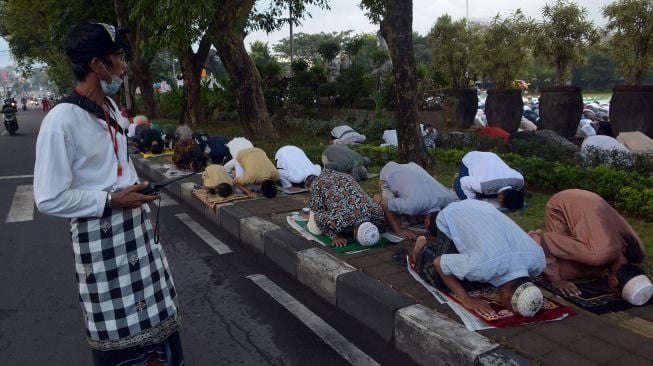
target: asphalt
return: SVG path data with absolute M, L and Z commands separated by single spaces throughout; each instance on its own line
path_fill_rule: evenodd
M 401 267 L 392 263 L 390 254 L 401 248 L 408 248 L 410 244 L 405 241 L 395 245 L 350 255 L 338 254 L 305 239 L 289 228 L 285 219 L 288 213 L 303 208 L 309 197 L 305 194 L 287 196 L 280 194 L 277 198 L 239 201 L 209 208 L 191 194 L 194 184 L 201 184 L 201 178 L 197 175 L 166 187 L 169 193 L 186 202 L 232 238 L 275 263 L 292 278 L 301 283 L 329 302 L 339 311 L 359 321 L 381 337 L 384 341 L 409 355 L 419 364 L 482 365 L 526 365 L 530 364 L 553 365 L 653 365 L 653 306 L 633 308 L 626 311 L 598 316 L 559 299 L 563 304 L 571 306 L 578 315 L 559 321 L 472 332 L 467 330 L 456 315 L 445 305 L 440 304 Z M 171 164 L 164 156 L 145 160 L 135 155 L 134 164 L 141 175 L 155 182 L 166 182 L 164 164 Z

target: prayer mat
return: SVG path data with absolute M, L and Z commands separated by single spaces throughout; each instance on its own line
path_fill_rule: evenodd
M 572 309 L 544 296 L 544 302 L 541 310 L 534 317 L 524 317 L 516 315 L 501 303 L 499 294 L 497 289 L 492 286 L 469 292 L 471 296 L 482 298 L 485 302 L 489 303 L 494 312 L 491 316 L 484 316 L 465 308 L 455 296 L 451 293 L 437 289 L 426 282 L 417 274 L 413 268 L 414 264 L 411 256 L 407 256 L 407 269 L 410 274 L 436 298 L 436 300 L 442 304 L 447 304 L 459 317 L 468 330 L 473 331 L 494 328 L 502 328 L 510 326 L 536 323 L 548 321 L 557 321 L 576 314 Z
M 550 283 L 542 278 L 538 277 L 534 281 L 537 285 L 542 287 L 554 294 L 584 309 L 596 314 L 602 314 L 610 312 L 616 312 L 628 309 L 632 306 L 622 299 L 609 288 L 605 280 L 598 278 L 588 278 L 575 281 L 571 281 L 581 290 L 581 295 L 577 296 L 563 294 Z
M 158 154 L 146 153 L 141 153 L 142 157 L 145 159 L 151 158 L 153 157 L 166 156 L 173 155 L 174 153 L 174 151 L 169 149 L 165 149 L 162 153 Z
M 168 169 L 163 173 L 167 178 L 174 178 L 194 174 L 194 172 L 190 170 L 181 170 L 177 168 L 174 164 L 165 164 L 164 168 Z
M 234 193 L 227 197 L 221 197 L 217 195 L 213 195 L 209 194 L 207 188 L 200 188 L 192 190 L 192 194 L 196 197 L 208 207 L 212 209 L 221 204 L 232 202 L 237 200 L 248 199 L 249 197 L 244 194 L 240 193 Z
M 352 237 L 347 238 L 348 242 L 346 246 L 338 247 L 334 246 L 330 238 L 325 235 L 315 235 L 309 232 L 306 228 L 308 220 L 301 218 L 297 219 L 287 215 L 287 221 L 289 225 L 303 236 L 305 238 L 317 242 L 323 246 L 331 248 L 334 251 L 338 253 L 352 254 L 375 248 L 383 247 L 389 244 L 388 240 L 382 237 L 376 245 L 372 246 L 362 246 Z
M 308 188 L 298 187 L 294 187 L 284 188 L 280 186 L 277 185 L 277 190 L 289 195 L 304 193 L 308 192 Z

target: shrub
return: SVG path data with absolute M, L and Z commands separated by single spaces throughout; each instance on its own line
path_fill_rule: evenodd
M 157 100 L 161 110 L 161 114 L 167 118 L 174 119 L 180 119 L 182 114 L 183 93 L 183 89 L 179 88 L 166 93 L 156 94 Z

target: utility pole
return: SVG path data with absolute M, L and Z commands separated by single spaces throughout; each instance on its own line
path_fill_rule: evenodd
M 294 55 L 293 34 L 293 23 L 292 4 L 292 0 L 290 0 L 289 7 L 289 19 L 290 39 L 290 63 L 291 67 L 290 69 L 291 77 L 293 76 L 292 73 L 293 73 L 292 68 L 293 61 Z
M 469 0 L 466 0 L 466 20 L 468 24 L 469 22 Z

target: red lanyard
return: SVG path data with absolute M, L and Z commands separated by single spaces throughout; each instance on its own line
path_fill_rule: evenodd
M 122 167 L 119 160 L 118 148 L 117 139 L 117 126 L 113 130 L 112 134 L 112 129 L 109 121 L 109 117 L 107 112 L 105 108 L 106 104 L 103 107 L 104 114 L 110 139 L 112 141 L 117 163 L 117 173 L 118 177 L 122 177 Z

